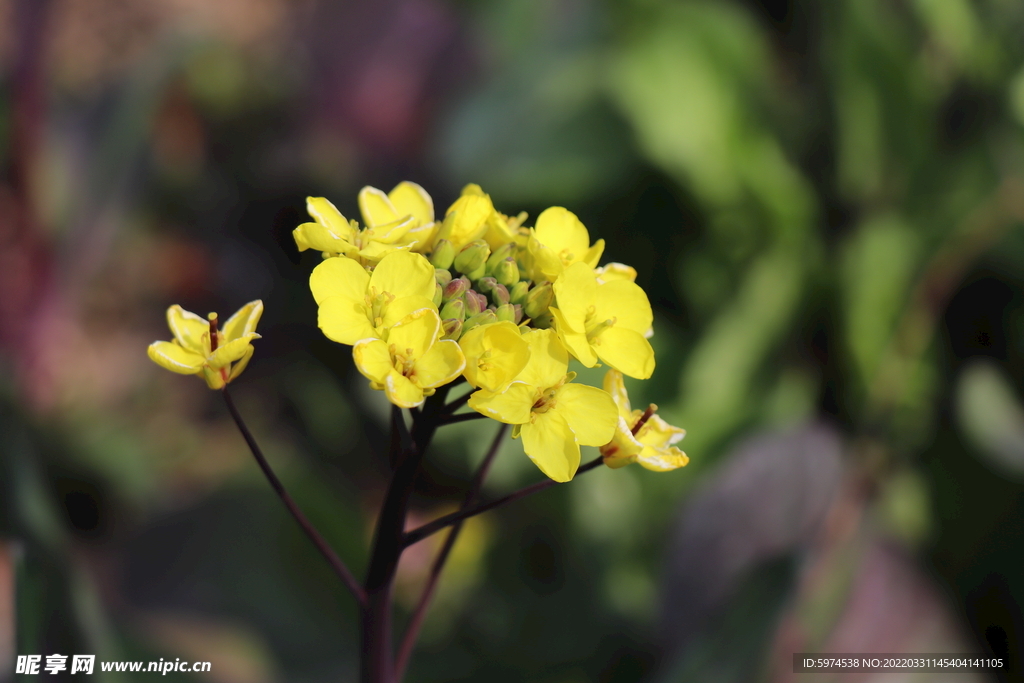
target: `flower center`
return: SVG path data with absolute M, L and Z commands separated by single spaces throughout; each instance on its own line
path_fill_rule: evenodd
M 559 257 L 564 266 L 568 266 L 575 262 L 575 255 L 567 248 L 560 251 L 559 253 Z
M 406 348 L 403 352 L 397 349 L 395 344 L 391 344 L 389 349 L 393 364 L 396 370 L 409 379 L 415 375 L 415 361 L 413 348 Z
M 370 287 L 369 293 L 364 298 L 365 305 L 371 321 L 375 328 L 380 328 L 383 324 L 383 318 L 386 312 L 388 305 L 395 299 L 394 295 L 386 291 L 378 293 L 375 287 Z
M 617 318 L 613 317 L 599 322 L 587 320 L 587 324 L 586 335 L 589 343 L 598 344 L 601 342 L 598 338 L 605 330 L 615 325 Z
M 539 414 L 545 413 L 555 407 L 556 403 L 555 397 L 558 387 L 553 387 L 543 391 L 535 401 L 531 409 L 531 412 Z

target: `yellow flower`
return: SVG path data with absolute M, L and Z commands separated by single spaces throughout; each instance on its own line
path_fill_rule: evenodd
M 384 390 L 390 402 L 400 407 L 411 408 L 421 405 L 426 396 L 432 395 L 436 388 L 452 381 L 462 373 L 465 367 L 465 359 L 457 342 L 440 339 L 442 322 L 433 308 L 422 308 L 404 317 L 391 328 L 387 342 L 377 339 L 363 339 L 353 346 L 353 357 L 358 370 L 371 381 L 371 388 Z
M 502 321 L 474 327 L 461 338 L 459 343 L 466 358 L 465 377 L 474 387 L 481 388 L 494 392 L 503 392 L 526 365 L 530 356 L 529 347 L 523 339 L 518 326 L 511 322 Z
M 371 274 L 355 261 L 342 257 L 326 259 L 313 270 L 310 279 L 310 288 L 319 307 L 318 324 L 326 336 L 334 341 L 350 345 L 367 338 L 388 339 L 388 329 L 413 311 L 424 308 L 435 309 L 432 299 L 436 289 L 434 268 L 423 255 L 407 252 L 394 252 L 382 258 Z
M 418 184 L 408 181 L 402 181 L 388 194 L 372 187 L 365 187 L 359 192 L 358 201 L 363 220 L 367 227 L 382 234 L 389 234 L 393 226 L 404 224 L 410 216 L 415 220 L 400 240 L 400 244 L 409 244 L 414 252 L 423 252 L 429 250 L 433 244 L 439 224 L 435 222 L 433 202 L 429 194 Z
M 588 231 L 575 214 L 561 207 L 551 207 L 541 213 L 527 243 L 525 258 L 530 276 L 535 282 L 554 281 L 566 267 L 579 262 L 585 263 L 592 269 L 597 266 L 604 249 L 604 240 L 599 240 L 591 246 Z
M 616 279 L 599 283 L 592 267 L 580 261 L 567 267 L 553 285 L 557 305 L 550 308 L 559 337 L 577 359 L 587 367 L 594 367 L 598 359 L 632 377 L 645 380 L 652 375 L 655 365 L 654 352 L 646 337 L 651 329 L 653 317 L 647 296 L 639 286 L 627 279 Z
M 610 442 L 600 448 L 605 464 L 612 468 L 618 468 L 637 461 L 646 469 L 659 472 L 670 471 L 688 464 L 689 460 L 685 454 L 673 445 L 685 436 L 685 430 L 670 425 L 653 412 L 657 407 L 652 405 L 647 411 L 632 410 L 621 373 L 615 370 L 609 370 L 604 379 L 604 388 L 612 397 L 617 407 L 619 416 L 615 434 Z M 637 423 L 646 417 L 643 423 L 637 430 Z
M 616 280 L 626 280 L 630 282 L 635 282 L 637 275 L 636 270 L 632 267 L 624 264 L 612 262 L 595 269 L 595 273 L 599 284 Z
M 155 363 L 168 370 L 181 374 L 201 376 L 211 389 L 221 389 L 240 374 L 248 363 L 254 351 L 251 341 L 260 338 L 255 329 L 263 310 L 263 301 L 257 300 L 245 305 L 227 320 L 222 330 L 217 330 L 217 313 L 212 313 L 205 319 L 174 304 L 167 310 L 167 322 L 174 336 L 174 341 L 157 341 L 148 346 L 148 355 Z
M 580 445 L 598 446 L 606 444 L 613 438 L 618 417 L 615 405 L 608 393 L 594 387 L 570 383 L 576 373 L 567 373 L 569 355 L 553 330 L 531 330 L 523 335 L 530 349 L 530 361 L 505 391 L 499 393 L 481 389 L 470 397 L 468 404 L 474 410 L 499 421 L 514 425 L 513 436 L 522 436 L 525 453 L 546 475 L 555 481 L 564 482 L 572 479 L 580 463 Z
M 292 232 L 299 250 L 314 249 L 322 252 L 327 256 L 345 255 L 364 264 L 373 264 L 392 251 L 410 249 L 412 245 L 405 241 L 406 236 L 419 223 L 413 215 L 376 227 L 359 228 L 357 222 L 347 220 L 330 201 L 321 197 L 307 197 L 307 211 L 316 221 L 301 224 Z
M 489 196 L 483 193 L 479 186 L 469 185 L 463 191 L 460 197 L 448 208 L 445 218 L 437 235 L 437 239 L 447 239 L 458 251 L 468 244 L 483 237 L 487 232 L 496 217 L 496 212 Z

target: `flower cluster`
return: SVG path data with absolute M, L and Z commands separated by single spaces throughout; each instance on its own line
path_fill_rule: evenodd
M 513 437 L 522 438 L 525 452 L 546 475 L 557 481 L 570 481 L 580 464 L 580 445 L 600 447 L 606 463 L 614 468 L 635 461 L 651 470 L 664 471 L 685 465 L 688 459 L 673 444 L 685 433 L 647 412 L 631 411 L 621 376 L 648 379 L 655 368 L 651 306 L 631 267 L 616 263 L 598 266 L 604 250 L 603 239 L 591 244 L 589 233 L 577 216 L 560 206 L 546 209 L 529 228 L 525 212 L 512 217 L 499 212 L 479 186 L 469 185 L 438 221 L 430 195 L 421 186 L 405 181 L 388 193 L 367 186 L 358 195 L 362 224 L 345 218 L 326 198 L 308 198 L 306 207 L 312 219 L 293 230 L 298 249 L 320 251 L 325 259 L 311 273 L 310 286 L 318 307 L 318 327 L 333 341 L 352 346 L 355 365 L 395 406 L 416 408 L 438 388 L 463 377 L 474 389 L 467 405 L 483 415 L 514 426 Z M 577 373 L 569 371 L 570 357 L 589 368 L 601 363 L 611 368 L 602 389 L 573 382 Z

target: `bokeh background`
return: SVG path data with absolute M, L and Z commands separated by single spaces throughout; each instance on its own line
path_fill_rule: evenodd
M 289 232 L 303 219 L 306 195 L 325 195 L 354 217 L 359 187 L 419 181 L 442 212 L 467 182 L 479 182 L 506 214 L 566 205 L 607 245 L 606 258 L 632 264 L 654 306 L 658 371 L 630 391 L 687 431 L 688 468 L 669 474 L 604 469 L 473 521 L 461 537 L 413 662 L 408 680 L 560 683 L 839 680 L 791 673 L 792 652 L 985 652 L 1009 658 L 1000 675 L 958 675 L 956 681 L 1022 679 L 1024 546 L 1024 5 L 1016 0 L 389 0 L 338 3 L 302 0 L 2 0 L 0 18 L 0 679 L 10 679 L 14 654 L 95 653 L 100 659 L 209 659 L 216 683 L 347 681 L 355 678 L 357 651 L 354 604 L 266 486 L 216 395 L 196 380 L 163 372 L 145 358 L 146 344 L 168 336 L 162 315 L 169 304 L 226 314 L 255 297 L 267 303 L 254 361 L 234 387 L 235 399 L 298 501 L 359 573 L 387 475 L 385 405 L 353 369 L 348 351 L 320 336 L 306 280 L 318 256 L 297 253 Z M 440 437 L 417 488 L 415 518 L 426 519 L 456 505 L 493 426 L 469 422 Z M 539 479 L 540 474 L 510 441 L 486 487 L 493 496 Z M 405 557 L 399 588 L 400 617 L 414 601 L 432 550 L 426 542 Z

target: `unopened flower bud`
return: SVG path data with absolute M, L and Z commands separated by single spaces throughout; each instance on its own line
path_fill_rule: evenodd
M 492 289 L 490 294 L 495 306 L 500 306 L 510 303 L 510 298 L 509 293 L 506 287 L 501 284 L 497 284 Z
M 492 323 L 497 321 L 497 317 L 494 310 L 484 310 L 468 319 L 463 324 L 463 334 L 480 325 Z
M 531 319 L 531 327 L 539 329 L 547 329 L 552 327 L 553 321 L 553 317 L 551 313 L 546 310 L 544 313 Z
M 519 281 L 512 286 L 509 291 L 510 293 L 510 301 L 515 304 L 521 304 L 525 303 L 526 297 L 529 291 L 529 281 Z
M 484 294 L 488 294 L 497 283 L 496 279 L 492 277 L 481 277 L 476 283 L 475 289 Z
M 494 276 L 499 283 L 507 287 L 511 287 L 519 282 L 520 276 L 518 265 L 514 258 L 509 257 L 499 263 L 494 270 Z
M 521 323 L 524 316 L 522 306 L 519 304 L 514 304 L 514 321 L 517 325 Z
M 482 271 L 486 267 L 486 262 L 490 254 L 489 248 L 486 242 L 482 240 L 477 240 L 472 242 L 462 249 L 454 259 L 454 267 L 461 273 L 469 275 L 471 279 L 477 279 L 471 276 L 478 271 Z
M 508 258 L 514 258 L 516 249 L 515 243 L 508 243 L 497 248 L 490 256 L 487 261 L 487 266 L 488 274 L 494 274 L 501 263 Z
M 487 297 L 471 289 L 465 293 L 466 311 L 467 318 L 473 316 L 481 312 L 487 308 Z
M 468 279 L 464 277 L 451 280 L 445 287 L 442 300 L 446 302 L 461 297 L 470 287 L 470 283 Z
M 444 319 L 442 322 L 442 340 L 458 340 L 462 333 L 463 325 L 462 321 L 458 319 Z
M 525 315 L 534 319 L 547 311 L 553 299 L 554 293 L 550 282 L 546 282 L 533 288 L 527 295 L 526 300 L 523 306 Z
M 441 309 L 439 314 L 442 320 L 451 319 L 455 319 L 461 321 L 465 319 L 466 315 L 466 304 L 464 300 L 460 298 L 446 302 Z
M 503 304 L 496 309 L 496 316 L 499 321 L 506 321 L 515 323 L 515 307 L 511 304 Z
M 443 287 L 447 285 L 452 280 L 452 276 L 449 270 L 437 268 L 435 271 L 435 281 Z
M 440 284 L 435 282 L 435 292 L 433 298 L 433 303 L 435 307 L 440 306 L 442 302 L 442 298 L 444 289 Z
M 429 259 L 432 264 L 437 268 L 446 270 L 451 267 L 456 255 L 455 249 L 451 242 L 445 239 L 441 239 L 436 243 Z

